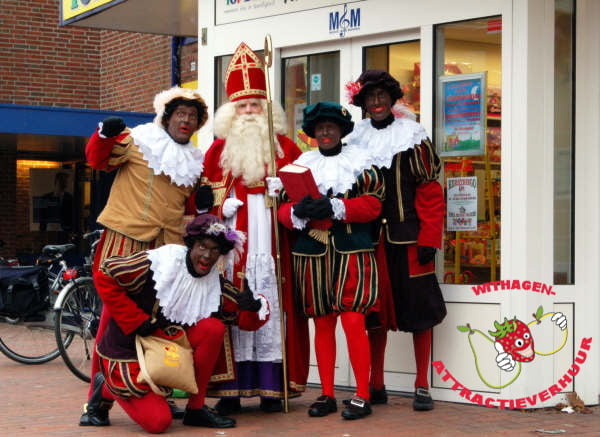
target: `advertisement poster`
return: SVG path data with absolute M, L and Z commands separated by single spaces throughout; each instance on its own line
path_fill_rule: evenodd
M 447 179 L 447 231 L 477 231 L 477 200 L 478 196 L 477 189 L 477 177 L 458 177 Z
M 444 76 L 439 79 L 438 122 L 439 129 L 438 134 L 439 155 L 444 156 L 484 155 L 486 134 L 485 127 L 485 118 L 487 109 L 486 92 L 486 72 L 481 73 Z

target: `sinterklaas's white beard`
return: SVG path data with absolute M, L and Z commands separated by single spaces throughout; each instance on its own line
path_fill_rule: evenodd
M 231 127 L 226 137 L 225 145 L 220 160 L 221 167 L 225 171 L 230 171 L 234 177 L 242 177 L 244 184 L 249 185 L 262 180 L 266 175 L 266 170 L 270 166 L 271 156 L 268 123 L 263 114 L 245 114 L 234 117 Z M 279 144 L 275 145 L 279 150 Z

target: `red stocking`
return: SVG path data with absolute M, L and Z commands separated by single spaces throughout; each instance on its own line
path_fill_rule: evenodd
M 429 389 L 428 375 L 430 362 L 431 344 L 432 339 L 431 334 L 431 328 L 426 330 L 413 333 L 413 343 L 417 370 L 415 382 L 415 388 L 422 387 Z
M 137 398 L 133 397 L 128 399 L 117 398 L 117 403 L 121 406 L 128 416 L 149 433 L 162 433 L 169 427 L 172 421 L 172 416 L 171 411 L 164 397 L 158 395 L 152 392 L 149 392 L 141 398 Z
M 356 395 L 368 401 L 370 399 L 369 386 L 369 375 L 371 366 L 369 342 L 365 328 L 365 314 L 354 312 L 342 312 L 341 317 L 342 324 L 346 337 L 350 361 L 352 366 L 357 385 Z
M 336 344 L 335 331 L 337 320 L 337 314 L 330 314 L 325 316 L 317 317 L 313 319 L 315 327 L 315 336 L 314 340 L 315 346 L 315 351 L 320 379 L 322 387 L 322 394 L 335 398 L 334 387 L 334 380 L 336 353 Z
M 380 390 L 384 388 L 384 365 L 385 351 L 387 343 L 387 330 L 380 327 L 368 331 L 368 336 L 370 345 L 371 357 L 371 372 L 369 384 L 373 389 Z
M 192 327 L 186 330 L 187 335 L 191 345 L 194 350 L 194 362 L 196 382 L 198 387 L 198 393 L 189 397 L 187 407 L 191 409 L 200 409 L 204 404 L 207 385 L 213 370 L 222 345 L 225 331 L 225 327 L 221 321 L 212 317 L 203 319 Z

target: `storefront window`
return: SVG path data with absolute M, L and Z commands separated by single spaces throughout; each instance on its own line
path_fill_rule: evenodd
M 501 72 L 501 40 L 502 22 L 500 17 L 487 18 L 436 26 L 435 32 L 436 42 L 436 125 L 434 139 L 443 162 L 443 183 L 447 201 L 447 214 L 444 232 L 444 283 L 481 283 L 500 279 L 500 237 L 501 217 L 500 213 L 501 155 Z
M 404 95 L 400 103 L 404 104 L 407 108 L 417 115 L 417 121 L 419 120 L 420 108 L 420 41 L 410 41 L 406 42 L 366 47 L 364 50 L 364 70 L 373 69 L 378 69 L 387 71 L 400 82 Z
M 14 190 L 15 198 L 19 200 L 10 206 L 13 219 L 9 225 L 15 232 L 7 238 L 8 257 L 17 257 L 22 265 L 31 265 L 40 253 L 45 245 L 54 244 L 79 243 L 81 233 L 88 232 L 93 225 L 89 220 L 90 210 L 90 170 L 85 165 L 82 156 L 79 161 L 50 161 L 39 159 L 19 159 L 19 155 L 27 157 L 23 150 L 18 150 L 17 155 L 8 156 L 15 168 L 14 178 L 5 184 L 6 192 Z M 77 250 L 66 253 L 65 258 L 70 265 L 80 265 L 83 261 Z M 75 154 L 83 155 L 83 144 Z M 50 144 L 46 148 L 51 149 Z
M 339 70 L 339 52 L 312 55 L 287 58 L 283 59 L 282 100 L 287 119 L 287 134 L 305 150 L 313 145 L 311 140 L 301 130 L 303 116 L 302 111 L 308 105 L 322 101 L 328 101 L 339 102 L 340 75 Z
M 554 139 L 554 284 L 573 284 L 574 256 L 574 244 L 573 240 L 574 232 L 574 174 L 573 170 L 574 162 L 574 131 L 573 127 L 574 117 L 573 107 L 574 83 L 574 6 L 574 0 L 555 0 L 555 75 L 554 96 L 555 100 Z

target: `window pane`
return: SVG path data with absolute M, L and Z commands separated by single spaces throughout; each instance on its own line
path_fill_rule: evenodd
M 215 90 L 215 108 L 219 108 L 223 104 L 229 102 L 228 97 L 226 92 L 225 83 L 225 77 L 228 65 L 231 60 L 233 55 L 223 55 L 225 56 L 215 57 L 215 79 L 216 83 Z M 263 50 L 256 50 L 255 52 L 262 60 L 263 56 Z
M 309 147 L 310 139 L 303 135 L 299 137 L 302 121 L 302 111 L 308 105 L 322 101 L 330 101 L 339 102 L 339 89 L 340 85 L 339 70 L 339 52 L 335 52 L 283 59 L 283 67 L 284 71 L 282 84 L 283 90 L 283 104 L 287 119 L 287 134 L 305 150 Z
M 229 63 L 232 58 L 232 55 L 225 55 L 227 56 L 216 57 L 216 72 L 215 76 L 216 84 L 215 91 L 216 89 L 215 102 L 215 108 L 219 108 L 224 103 L 228 102 L 228 98 L 225 87 L 225 76 L 227 67 Z
M 574 85 L 573 81 L 574 67 L 573 57 L 574 27 L 574 0 L 556 0 L 555 5 L 555 83 L 554 87 L 555 105 L 554 156 L 554 284 L 574 284 L 573 270 L 574 268 L 573 249 L 574 222 L 573 218 L 574 204 L 574 177 L 573 170 L 574 160 L 573 99 Z
M 485 132 L 482 137 L 469 137 L 473 132 L 456 130 L 454 136 L 436 131 L 435 144 L 449 143 L 444 148 L 458 144 L 450 156 L 442 156 L 444 189 L 448 192 L 448 178 L 459 177 L 475 177 L 477 182 L 476 229 L 460 231 L 448 231 L 448 219 L 444 232 L 444 283 L 480 283 L 500 279 L 500 218 L 501 148 L 501 17 L 494 17 L 436 26 L 436 77 L 486 72 L 487 91 L 481 93 L 485 98 Z M 472 156 L 461 153 L 460 142 L 483 140 L 486 146 L 484 154 Z M 439 107 L 435 111 L 445 110 Z
M 370 69 L 378 69 L 387 71 L 400 82 L 404 95 L 400 102 L 417 115 L 417 121 L 419 120 L 420 104 L 420 41 L 412 41 L 369 47 L 365 48 L 365 70 Z

